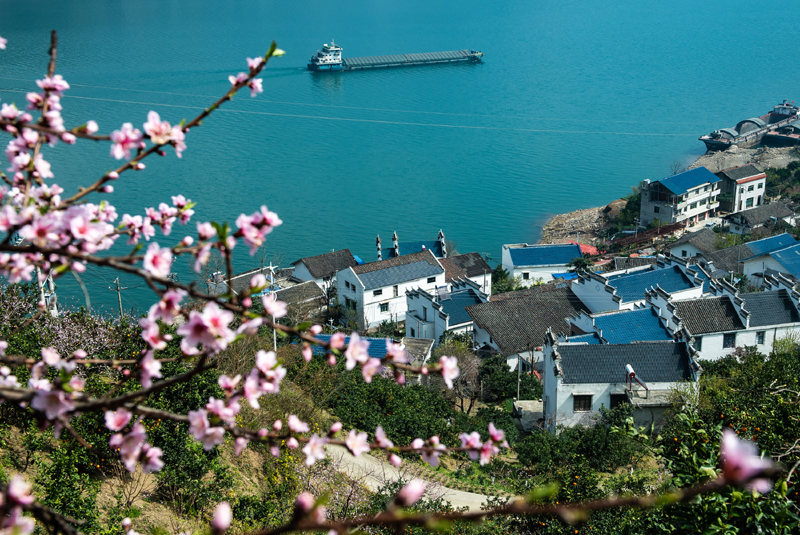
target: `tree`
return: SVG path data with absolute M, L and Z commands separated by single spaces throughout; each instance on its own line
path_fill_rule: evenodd
M 594 267 L 594 263 L 589 259 L 585 257 L 576 257 L 571 260 L 568 264 L 569 268 L 569 272 L 578 273 L 584 273 L 592 271 Z
M 510 371 L 505 357 L 498 355 L 482 360 L 479 372 L 479 380 L 481 381 L 484 401 L 498 402 L 517 397 L 517 389 L 519 381 L 520 398 L 530 400 L 540 399 L 542 395 L 542 386 L 540 381 L 529 373 L 519 374 L 515 371 Z
M 434 388 L 447 392 L 447 395 L 462 412 L 469 414 L 472 410 L 474 403 L 480 398 L 480 387 L 478 379 L 479 365 L 479 359 L 472 350 L 471 344 L 466 344 L 454 338 L 448 338 L 433 352 L 436 360 L 444 356 L 456 357 L 458 363 L 459 375 L 453 382 L 452 389 L 448 390 L 444 383 L 438 379 L 430 383 Z
M 512 277 L 508 271 L 501 265 L 499 265 L 492 273 L 492 294 L 506 293 L 507 292 L 516 291 L 524 288 L 521 277 Z

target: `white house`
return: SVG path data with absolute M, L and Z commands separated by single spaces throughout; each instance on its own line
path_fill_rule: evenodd
M 728 212 L 735 212 L 762 205 L 766 183 L 766 175 L 751 164 L 732 168 L 714 173 L 723 180 L 720 185 L 720 208 Z
M 568 264 L 574 259 L 584 257 L 578 244 L 549 244 L 531 245 L 524 243 L 522 244 L 508 244 L 502 246 L 502 266 L 513 277 L 520 277 L 524 286 L 530 286 L 539 282 L 548 282 L 554 279 L 553 274 L 566 272 L 569 268 Z
M 464 279 L 469 280 L 475 283 L 480 287 L 480 291 L 491 297 L 491 281 L 492 269 L 483 257 L 476 252 L 438 259 L 445 270 L 445 279 L 448 284 Z
M 717 198 L 720 193 L 719 184 L 721 179 L 704 167 L 699 167 L 679 174 L 656 181 L 645 180 L 642 185 L 641 192 L 640 224 L 644 226 L 648 225 L 657 219 L 664 223 L 675 223 L 684 222 L 688 224 L 696 223 L 714 215 L 719 205 Z
M 544 350 L 543 383 L 543 411 L 546 428 L 551 432 L 557 432 L 559 426 L 571 426 L 591 423 L 593 417 L 602 407 L 613 408 L 619 404 L 629 402 L 634 404 L 634 420 L 636 425 L 658 425 L 661 416 L 669 405 L 669 392 L 679 381 L 696 380 L 700 370 L 693 360 L 691 349 L 687 344 L 670 341 L 620 344 L 559 343 L 551 331 L 547 335 Z
M 385 260 L 349 267 L 338 272 L 336 276 L 336 287 L 340 301 L 354 312 L 360 328 L 369 328 L 378 326 L 382 321 L 405 321 L 407 308 L 406 291 L 414 289 L 422 289 L 433 294 L 437 288 L 445 286 L 445 274 L 444 269 L 430 250 L 420 252 L 404 255 Z
M 724 218 L 728 222 L 729 232 L 737 234 L 746 234 L 751 232 L 755 229 L 759 228 L 782 221 L 795 227 L 795 219 L 794 212 L 786 205 L 778 201 L 767 204 L 763 204 L 754 208 L 748 208 L 742 211 L 736 212 L 728 215 Z
M 772 351 L 775 340 L 794 334 L 800 334 L 800 294 L 793 290 L 791 281 L 781 276 L 774 278 L 768 276 L 765 291 L 739 295 L 737 289 L 724 280 L 711 283 L 712 296 L 692 300 L 675 299 L 666 292 L 655 290 L 648 295 L 648 301 L 653 305 L 665 322 L 668 330 L 676 337 L 688 341 L 703 359 L 716 360 L 734 352 L 737 347 L 754 346 L 763 354 L 768 354 Z
M 796 279 L 800 278 L 800 244 L 790 235 L 785 233 L 780 235 L 752 242 L 746 244 L 749 250 L 753 253 L 752 256 L 740 259 L 739 265 L 741 272 L 747 276 L 751 284 L 757 287 L 761 287 L 766 276 L 782 274 Z
M 572 281 L 572 290 L 592 313 L 616 310 L 632 310 L 637 306 L 645 303 L 647 291 L 652 288 L 659 287 L 684 298 L 700 297 L 703 293 L 703 284 L 707 277 L 698 266 L 690 266 L 684 261 L 677 259 L 660 257 L 657 266 L 645 266 L 603 274 L 581 273 L 579 277 Z
M 466 307 L 467 312 L 473 321 L 473 340 L 478 348 L 489 348 L 498 352 L 505 357 L 510 370 L 514 371 L 522 360 L 522 370 L 529 370 L 542 361 L 542 349 L 545 332 L 550 329 L 557 333 L 569 333 L 568 317 L 587 310 L 568 286 L 561 284 L 546 284 L 519 291 L 499 294 L 494 296 L 491 301 Z
M 406 320 L 406 332 L 409 337 L 432 339 L 438 344 L 441 336 L 447 331 L 460 334 L 472 332 L 473 321 L 464 308 L 468 306 L 487 302 L 489 297 L 480 290 L 480 286 L 470 280 L 466 279 L 461 281 L 452 281 L 449 291 L 445 288 L 440 290 L 433 294 L 421 289 L 406 290 L 407 305 Z
M 304 281 L 314 281 L 321 289 L 326 290 L 335 284 L 336 273 L 346 268 L 358 265 L 358 261 L 354 257 L 348 248 L 343 250 L 334 251 L 320 255 L 302 258 L 292 263 L 295 267 L 294 272 L 294 277 Z
M 669 245 L 669 251 L 671 256 L 681 258 L 692 258 L 702 256 L 716 250 L 714 244 L 719 234 L 708 228 L 695 232 L 687 232 L 680 238 Z

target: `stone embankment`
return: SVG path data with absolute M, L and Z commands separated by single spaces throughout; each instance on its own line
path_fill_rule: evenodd
M 573 240 L 592 245 L 595 239 L 618 215 L 620 210 L 625 204 L 625 200 L 617 200 L 606 206 L 579 210 L 554 216 L 543 226 L 541 243 L 561 243 Z M 769 168 L 785 168 L 791 161 L 799 159 L 798 148 L 776 148 L 762 147 L 750 149 L 741 149 L 733 147 L 726 152 L 711 152 L 699 157 L 688 169 L 704 166 L 714 173 L 734 167 L 751 164 L 761 170 Z

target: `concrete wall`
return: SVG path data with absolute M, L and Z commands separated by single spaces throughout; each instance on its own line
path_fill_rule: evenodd
M 792 335 L 800 335 L 800 324 L 787 324 L 778 326 L 762 327 L 754 327 L 750 329 L 732 332 L 728 334 L 735 334 L 735 348 L 724 348 L 724 332 L 695 335 L 695 339 L 702 338 L 700 349 L 695 342 L 693 348 L 699 352 L 699 358 L 710 360 L 717 360 L 733 353 L 736 347 L 756 346 L 759 352 L 765 355 L 771 353 L 776 339 L 780 339 Z M 764 344 L 757 343 L 757 335 L 760 331 L 764 333 Z
M 325 282 L 322 278 L 314 278 L 308 269 L 303 262 L 301 262 L 295 265 L 295 269 L 293 275 L 297 278 L 304 281 L 314 281 L 321 289 L 325 291 L 332 285 L 333 285 L 333 281 L 329 282 Z
M 703 253 L 698 248 L 693 245 L 689 243 L 684 243 L 670 249 L 670 254 L 675 257 L 685 258 L 689 258 L 697 256 L 701 256 Z
M 719 206 L 719 202 L 710 202 L 720 194 L 719 183 L 701 185 L 680 196 L 677 206 L 665 201 L 651 200 L 650 189 L 656 187 L 654 182 L 642 189 L 642 193 L 640 213 L 640 224 L 644 226 L 648 225 L 656 218 L 666 223 L 673 223 L 685 221 L 695 222 L 698 217 L 709 212 L 715 212 Z M 658 212 L 654 211 L 657 206 Z
M 766 270 L 773 270 L 787 275 L 791 275 L 784 267 L 769 255 L 764 255 L 742 263 L 743 268 L 743 272 L 756 286 L 760 287 L 763 282 L 763 277 L 753 277 L 754 274 L 759 273 L 765 273 Z

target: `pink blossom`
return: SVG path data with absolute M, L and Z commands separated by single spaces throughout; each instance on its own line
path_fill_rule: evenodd
M 8 40 L 4 38 L 0 37 L 0 50 L 5 50 Z M 248 57 L 248 61 L 249 63 L 249 59 Z
M 470 448 L 474 451 L 468 451 L 469 455 L 472 460 L 477 460 L 478 456 L 478 451 L 483 445 L 478 432 L 473 432 L 469 434 L 463 433 L 459 436 L 462 442 L 462 447 L 466 448 Z
M 196 259 L 194 266 L 194 270 L 199 273 L 202 266 L 206 264 L 210 258 L 211 244 L 206 244 L 197 252 Z
M 207 222 L 202 223 L 197 222 L 198 239 L 202 241 L 208 240 L 216 236 L 217 232 L 211 224 Z
M 98 125 L 94 120 L 89 120 L 86 124 L 85 129 L 86 133 L 90 134 L 90 135 L 95 133 L 99 130 Z
M 322 331 L 322 326 L 320 325 L 315 324 L 310 327 L 309 330 L 310 333 L 315 336 L 321 333 Z
M 310 437 L 309 441 L 302 450 L 306 457 L 306 465 L 311 466 L 318 460 L 323 460 L 326 456 L 324 445 L 328 443 L 328 438 L 321 438 L 315 433 Z
M 53 178 L 54 174 L 51 172 L 51 164 L 44 159 L 41 153 L 36 156 L 34 163 L 34 168 L 36 173 L 42 178 Z
M 251 278 L 250 283 L 250 288 L 256 291 L 266 287 L 268 283 L 266 277 L 262 273 L 258 273 Z
M 150 347 L 156 350 L 162 350 L 166 347 L 167 343 L 164 337 L 162 337 L 158 323 L 146 317 L 139 320 L 139 324 L 143 329 L 141 335 L 144 340 L 150 345 Z
M 28 110 L 41 109 L 44 103 L 44 95 L 39 93 L 30 92 L 26 94 L 26 101 L 29 103 L 26 107 Z
M 131 123 L 124 123 L 121 129 L 113 131 L 110 136 L 113 143 L 111 149 L 111 155 L 118 160 L 123 158 L 130 159 L 131 155 L 131 150 L 139 147 L 142 141 L 142 134 L 138 129 L 134 129 Z
M 334 422 L 336 423 L 332 424 L 329 430 L 329 435 L 332 436 L 339 432 L 342 428 L 343 427 L 341 422 Z
M 256 97 L 258 94 L 263 92 L 262 79 L 258 78 L 250 81 L 248 85 L 251 91 L 251 98 Z
M 235 426 L 235 418 L 240 409 L 239 403 L 233 400 L 229 400 L 227 403 L 223 400 L 218 400 L 211 396 L 206 406 L 207 411 L 226 423 L 230 426 Z
M 211 427 L 207 415 L 207 411 L 203 409 L 195 411 L 189 411 L 187 414 L 190 423 L 189 430 L 190 434 L 198 441 L 202 442 L 205 450 L 211 450 L 215 446 L 224 441 L 224 429 L 221 427 Z
M 161 459 L 163 452 L 160 448 L 151 446 L 149 444 L 145 444 L 143 448 L 143 454 L 141 458 L 142 468 L 143 472 L 154 472 L 159 471 L 164 466 L 164 462 Z
M 346 370 L 352 370 L 357 363 L 365 363 L 370 358 L 367 352 L 370 342 L 361 339 L 357 333 L 353 332 L 350 337 L 347 349 L 345 352 L 346 360 Z
M 295 449 L 299 447 L 299 443 L 296 438 L 292 437 L 290 437 L 286 442 L 286 446 L 291 449 Z
M 371 383 L 372 378 L 378 373 L 379 373 L 382 367 L 381 360 L 376 358 L 369 358 L 366 363 L 362 365 L 362 375 L 366 383 Z
M 424 493 L 427 485 L 421 480 L 412 480 L 400 490 L 396 496 L 395 501 L 400 507 L 407 507 L 412 505 L 420 499 Z
M 33 532 L 36 525 L 33 517 L 23 516 L 22 508 L 18 507 L 13 507 L 2 524 L 6 529 L 1 530 L 3 534 L 8 533 L 12 535 L 29 535 Z
M 61 135 L 61 139 L 64 143 L 71 144 L 75 144 L 77 139 L 77 137 L 73 134 L 66 132 Z
M 153 321 L 160 319 L 166 323 L 171 324 L 174 318 L 180 314 L 180 303 L 187 294 L 184 290 L 181 289 L 167 290 L 159 302 L 151 306 L 148 313 L 148 317 Z
M 18 110 L 14 104 L 9 104 L 3 103 L 0 109 L 0 117 L 12 121 L 21 116 L 23 113 L 22 111 Z
M 116 411 L 105 411 L 105 422 L 108 429 L 115 432 L 123 429 L 130 421 L 132 417 L 132 413 L 123 408 L 121 408 Z
M 52 347 L 48 347 L 41 350 L 42 359 L 47 365 L 55 367 L 61 362 L 61 357 Z
M 251 71 L 251 72 L 255 70 L 260 66 L 263 61 L 263 57 L 258 56 L 260 57 L 252 58 L 246 58 L 246 61 L 248 66 Z
M 367 453 L 371 450 L 367 439 L 367 434 L 363 432 L 358 434 L 355 430 L 351 430 L 345 442 L 347 447 L 354 457 L 358 457 L 363 453 Z
M 488 428 L 489 433 L 492 440 L 497 443 L 505 442 L 505 434 L 503 430 L 499 430 L 495 427 L 493 423 L 490 422 Z
M 757 447 L 752 442 L 739 439 L 735 432 L 725 428 L 720 445 L 720 453 L 722 473 L 724 477 L 733 483 L 741 483 L 751 478 L 756 474 L 772 466 L 773 462 L 769 459 L 759 456 Z M 760 478 L 751 481 L 748 485 L 748 489 L 753 489 L 761 493 L 768 492 L 772 485 L 770 480 Z
M 77 375 L 73 375 L 69 380 L 65 388 L 66 391 L 80 392 L 84 390 L 85 386 L 85 380 Z
M 112 436 L 109 441 L 110 447 L 119 449 L 120 455 L 123 463 L 130 472 L 135 471 L 135 467 L 142 453 L 146 437 L 146 432 L 144 427 L 140 421 L 137 421 L 130 432 L 124 435 L 118 433 Z
M 442 376 L 448 388 L 453 389 L 453 380 L 457 378 L 459 374 L 458 361 L 456 357 L 452 357 L 442 356 L 439 361 Z
M 232 521 L 232 511 L 229 502 L 221 502 L 217 507 L 213 515 L 211 524 L 213 529 L 218 532 L 223 532 L 229 529 Z
M 402 463 L 402 461 L 400 457 L 393 453 L 391 453 L 388 457 L 389 462 L 395 467 L 398 468 Z
M 147 116 L 148 120 L 143 126 L 144 131 L 150 138 L 151 142 L 158 145 L 162 145 L 169 142 L 172 128 L 169 122 L 165 121 L 162 122 L 158 113 L 154 111 L 150 111 Z
M 382 427 L 378 426 L 375 432 L 375 436 L 377 445 L 382 448 L 391 448 L 395 446 L 392 441 L 388 439 Z
M 288 426 L 290 430 L 294 433 L 304 433 L 309 431 L 309 426 L 307 423 L 303 422 L 295 415 L 290 415 L 288 418 Z
M 61 75 L 54 75 L 52 78 L 48 76 L 41 80 L 36 81 L 37 84 L 42 90 L 51 92 L 57 95 L 61 96 L 62 92 L 70 88 L 69 84 L 65 81 Z
M 287 312 L 287 306 L 284 302 L 277 300 L 275 293 L 272 293 L 262 296 L 261 300 L 265 310 L 266 314 L 272 316 L 276 319 L 284 317 Z
M 415 449 L 415 450 L 419 450 L 424 447 L 424 441 L 419 438 L 412 440 L 411 447 Z
M 239 456 L 244 449 L 248 446 L 249 440 L 243 437 L 237 437 L 235 441 L 235 456 Z
M 72 410 L 74 406 L 72 399 L 67 396 L 64 391 L 58 390 L 52 391 L 37 391 L 32 401 L 31 406 L 36 410 L 44 412 L 48 420 L 52 420 Z
M 172 262 L 172 251 L 168 248 L 160 248 L 157 243 L 152 243 L 148 248 L 143 261 L 143 268 L 151 274 L 157 277 L 165 278 L 169 275 Z
M 306 362 L 310 362 L 312 359 L 313 354 L 311 346 L 305 343 L 301 351 L 303 357 Z
M 263 393 L 260 387 L 260 380 L 258 370 L 254 368 L 246 379 L 243 388 L 243 394 L 246 399 L 254 409 L 259 409 L 260 407 L 258 400 L 263 394 Z
M 329 343 L 331 349 L 341 349 L 345 345 L 346 336 L 341 332 L 337 332 L 332 335 Z
M 31 494 L 31 485 L 24 480 L 20 475 L 16 474 L 11 479 L 8 484 L 7 493 L 8 498 L 11 504 L 27 506 L 33 503 L 34 498 Z
M 226 375 L 221 375 L 218 380 L 218 384 L 222 390 L 229 394 L 232 394 L 241 379 L 241 375 L 236 375 L 236 377 L 232 379 Z
M 185 134 L 183 130 L 180 126 L 174 126 L 171 130 L 169 139 L 174 148 L 177 157 L 182 159 L 182 153 L 187 147 L 185 143 Z
M 139 364 L 141 368 L 139 380 L 143 388 L 149 388 L 152 384 L 152 378 L 161 378 L 162 376 L 160 372 L 161 367 L 161 363 L 153 357 L 153 353 L 150 351 L 146 351 Z
M 441 444 L 438 436 L 434 436 L 429 439 L 429 444 L 434 450 L 430 452 L 426 451 L 422 451 L 421 455 L 423 460 L 424 461 L 434 467 L 438 466 L 438 459 L 442 452 L 446 450 L 446 447 Z
M 246 73 L 240 72 L 235 78 L 232 74 L 228 78 L 232 86 L 237 86 L 235 85 L 240 84 L 246 80 L 247 80 L 248 76 Z
M 386 355 L 393 361 L 399 363 L 405 363 L 408 361 L 406 352 L 404 344 L 396 344 L 390 339 L 386 337 Z
M 307 492 L 302 492 L 296 497 L 295 504 L 295 508 L 298 512 L 303 513 L 307 513 L 311 511 L 314 507 L 316 502 L 314 497 L 311 493 Z
M 490 463 L 492 456 L 498 454 L 499 450 L 491 441 L 487 441 L 481 448 L 480 453 L 480 464 L 483 465 Z

